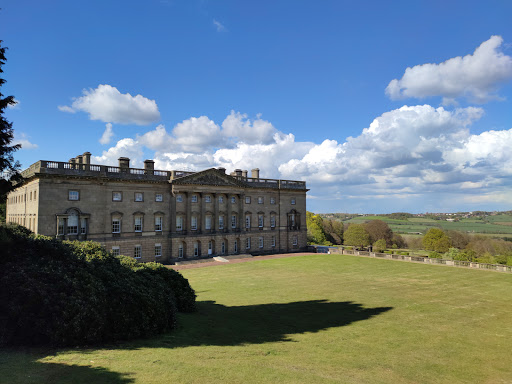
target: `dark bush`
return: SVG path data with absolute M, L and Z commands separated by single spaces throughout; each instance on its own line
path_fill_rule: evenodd
M 123 257 L 119 258 L 113 256 L 98 244 L 91 242 L 64 242 L 41 236 L 34 236 L 16 226 L 0 226 L 0 247 L 4 250 L 0 262 L 0 345 L 83 345 L 148 336 L 172 329 L 175 325 L 177 308 L 190 311 L 195 309 L 195 293 L 184 278 L 177 272 L 160 265 L 137 263 L 132 259 Z

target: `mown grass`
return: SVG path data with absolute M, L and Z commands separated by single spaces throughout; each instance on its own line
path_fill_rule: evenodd
M 512 382 L 512 359 L 510 351 L 512 307 L 512 274 L 346 256 L 318 254 L 194 269 L 182 271 L 198 292 L 199 312 L 180 316 L 180 326 L 176 331 L 156 338 L 98 348 L 62 350 L 4 350 L 0 352 L 0 383 L 259 383 L 499 383 Z

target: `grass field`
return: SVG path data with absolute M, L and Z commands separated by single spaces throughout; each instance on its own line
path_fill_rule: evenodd
M 348 223 L 364 223 L 370 220 L 381 220 L 386 222 L 395 233 L 405 234 L 415 232 L 420 232 L 424 235 L 431 227 L 438 227 L 444 230 L 455 230 L 464 232 L 484 234 L 495 234 L 503 236 L 512 234 L 512 216 L 501 214 L 503 215 L 487 216 L 484 220 L 472 219 L 465 219 L 455 222 L 451 222 L 444 220 L 435 220 L 428 218 L 424 218 L 416 217 L 402 220 L 390 219 L 384 216 L 364 216 L 356 217 L 346 221 Z
M 318 254 L 185 270 L 184 274 L 198 293 L 199 312 L 180 316 L 179 328 L 173 332 L 156 338 L 98 348 L 59 350 L 0 350 L 0 383 L 262 383 L 512 383 L 512 325 L 512 274 L 337 255 Z

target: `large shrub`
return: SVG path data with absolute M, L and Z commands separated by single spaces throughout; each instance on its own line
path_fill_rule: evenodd
M 17 226 L 0 226 L 0 246 L 4 250 L 0 262 L 0 345 L 82 345 L 147 336 L 172 329 L 175 325 L 177 310 L 191 311 L 195 309 L 195 293 L 184 278 L 177 272 L 155 264 L 138 264 L 131 258 L 113 256 L 98 244 L 91 242 L 62 242 L 47 237 L 30 235 Z

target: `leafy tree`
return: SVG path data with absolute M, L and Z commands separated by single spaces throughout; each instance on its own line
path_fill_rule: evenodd
M 449 230 L 451 231 L 447 231 L 447 235 L 448 235 L 451 241 L 452 246 L 459 249 L 464 249 L 470 241 L 470 236 L 465 233 L 459 231 L 453 230 Z
M 399 234 L 393 233 L 392 241 L 393 245 L 396 245 L 398 249 L 399 248 L 406 248 L 407 246 L 407 244 L 403 237 Z
M 451 245 L 450 238 L 439 228 L 430 228 L 424 236 L 422 241 L 424 249 L 433 251 L 441 253 L 447 252 Z
M 331 245 L 327 240 L 325 234 L 323 230 L 323 223 L 322 225 L 323 220 L 320 216 L 315 214 L 311 212 L 306 212 L 307 232 L 307 238 L 308 244 Z
M 363 247 L 367 246 L 371 244 L 370 240 L 370 236 L 366 229 L 364 224 L 350 224 L 347 229 L 344 233 L 344 244 L 347 245 L 354 246 Z
M 373 250 L 376 252 L 383 252 L 385 249 L 386 251 L 386 241 L 383 239 L 378 239 L 373 245 Z
M 0 201 L 3 202 L 8 191 L 12 189 L 12 181 L 20 180 L 19 169 L 20 171 L 20 166 L 19 162 L 15 162 L 12 153 L 21 148 L 21 145 L 9 145 L 13 139 L 13 134 L 12 123 L 6 120 L 3 116 L 4 110 L 10 105 L 15 105 L 16 103 L 13 96 L 8 96 L 4 97 L 0 90 Z M 3 73 L 2 66 L 6 62 L 5 54 L 6 48 L 1 46 L 2 40 L 0 40 L 0 73 Z M 0 78 L 0 87 L 5 83 L 4 79 Z
M 388 224 L 381 220 L 371 220 L 365 224 L 365 228 L 370 236 L 370 242 L 373 243 L 378 240 L 382 239 L 386 241 L 387 246 L 391 246 L 393 243 L 392 238 L 393 240 L 393 233 Z
M 326 237 L 328 241 L 334 244 L 343 244 L 343 223 L 337 220 L 323 219 L 322 224 L 322 228 Z

